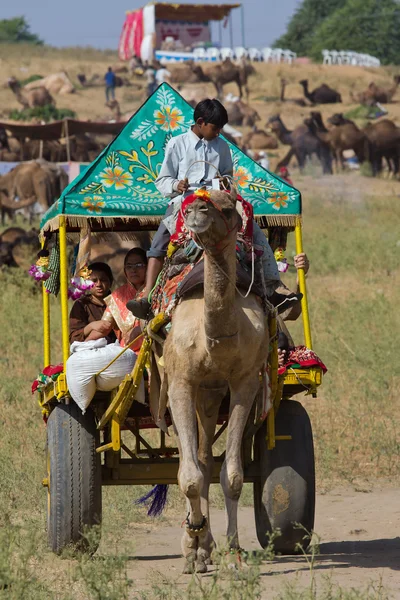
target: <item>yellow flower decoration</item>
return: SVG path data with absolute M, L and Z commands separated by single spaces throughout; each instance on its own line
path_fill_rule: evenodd
M 115 186 L 115 190 L 121 190 L 132 185 L 132 177 L 130 173 L 126 171 L 120 166 L 116 165 L 118 166 L 104 168 L 104 172 L 100 173 L 100 177 L 104 186 L 109 187 Z
M 177 108 L 171 108 L 170 106 L 166 106 L 162 108 L 155 110 L 153 115 L 155 119 L 156 124 L 160 126 L 162 130 L 167 131 L 173 131 L 179 129 L 183 125 L 184 121 L 184 117 L 181 110 Z
M 195 197 L 202 198 L 202 199 L 209 200 L 210 198 L 210 192 L 204 189 L 199 189 L 194 192 Z
M 93 196 L 93 198 L 89 197 L 85 197 L 83 203 L 82 201 L 82 206 L 83 208 L 87 208 L 90 213 L 94 213 L 99 214 L 101 213 L 101 209 L 105 206 L 105 203 L 100 196 Z
M 247 170 L 243 167 L 238 167 L 234 173 L 234 181 L 237 186 L 242 187 L 242 188 L 247 186 L 249 182 L 250 178 L 250 176 Z
M 282 208 L 286 208 L 288 205 L 288 195 L 282 192 L 273 192 L 268 199 L 268 203 L 273 205 L 273 209 L 279 210 Z

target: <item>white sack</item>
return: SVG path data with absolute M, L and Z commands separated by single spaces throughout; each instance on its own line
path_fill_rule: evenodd
M 122 350 L 118 341 L 113 344 L 107 345 L 106 338 L 100 340 L 84 342 L 74 342 L 70 349 L 72 353 L 67 362 L 66 369 L 67 382 L 69 391 L 72 397 L 84 414 L 92 399 L 97 389 L 104 391 L 110 391 L 118 386 L 126 375 L 131 372 L 136 360 L 136 355 L 132 350 L 128 349 L 111 365 L 102 373 L 95 378 L 95 374 L 108 365 Z M 144 395 L 144 386 L 141 394 Z

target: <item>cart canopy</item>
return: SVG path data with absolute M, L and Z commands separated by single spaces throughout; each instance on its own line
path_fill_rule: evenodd
M 193 109 L 169 84 L 163 83 L 136 112 L 117 136 L 91 164 L 63 192 L 61 196 L 44 215 L 41 225 L 42 232 L 58 230 L 59 215 L 66 215 L 68 229 L 80 228 L 89 218 L 93 229 L 98 228 L 116 229 L 120 226 L 127 230 L 127 223 L 135 221 L 135 227 L 156 228 L 168 205 L 168 200 L 160 195 L 154 184 L 161 167 L 167 142 L 173 136 L 184 133 L 193 123 Z M 263 227 L 275 225 L 293 227 L 301 211 L 301 196 L 299 191 L 275 175 L 267 171 L 249 157 L 235 145 L 228 142 L 234 162 L 234 178 L 240 194 L 253 204 L 255 216 Z

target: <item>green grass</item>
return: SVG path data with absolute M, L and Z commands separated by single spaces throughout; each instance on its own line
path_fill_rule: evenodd
M 350 176 L 347 196 L 343 197 L 305 198 L 304 246 L 311 260 L 311 270 L 307 279 L 314 347 L 328 367 L 318 399 L 304 398 L 314 429 L 317 467 L 317 488 L 327 488 L 337 482 L 398 480 L 400 469 L 400 414 L 398 398 L 400 367 L 396 344 L 400 323 L 398 300 L 400 272 L 400 206 L 397 197 L 356 197 Z M 22 271 L 2 269 L 0 273 L 1 330 L 3 343 L 0 358 L 0 417 L 2 428 L 0 445 L 0 599 L 113 599 L 129 597 L 141 600 L 156 598 L 259 598 L 259 566 L 252 564 L 240 588 L 247 596 L 238 596 L 236 578 L 222 569 L 217 578 L 204 580 L 200 589 L 196 581 L 187 592 L 165 577 L 147 592 L 137 592 L 127 579 L 126 557 L 129 550 L 120 539 L 128 524 L 153 523 L 133 501 L 144 492 L 145 487 L 105 488 L 103 541 L 95 558 L 54 557 L 46 548 L 46 498 L 41 483 L 44 472 L 45 429 L 36 399 L 30 392 L 30 385 L 42 366 L 41 331 L 41 298 L 38 288 Z M 286 588 L 276 598 L 280 600 L 319 598 L 326 600 L 386 600 L 388 594 L 377 585 L 357 591 L 349 591 L 328 583 L 313 596 L 307 587 Z M 52 363 L 59 362 L 61 354 L 59 301 L 51 297 L 52 343 Z M 175 485 L 171 492 L 171 505 L 163 519 L 177 518 L 176 508 L 184 515 L 180 493 Z M 289 325 L 297 344 L 302 342 L 301 321 Z M 222 508 L 223 500 L 218 486 L 213 486 L 212 502 Z M 251 505 L 251 489 L 249 485 L 244 489 L 243 502 Z M 294 247 L 291 239 L 287 255 L 290 263 Z M 294 285 L 292 274 L 287 279 L 290 286 Z

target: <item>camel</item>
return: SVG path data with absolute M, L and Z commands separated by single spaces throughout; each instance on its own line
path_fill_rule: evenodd
M 230 389 L 230 408 L 225 459 L 221 469 L 220 480 L 224 493 L 227 512 L 227 536 L 230 549 L 239 550 L 237 515 L 239 499 L 243 484 L 243 469 L 241 457 L 241 444 L 245 425 L 260 386 L 259 375 L 267 359 L 269 339 L 266 317 L 256 296 L 252 293 L 246 298 L 236 292 L 236 241 L 241 219 L 236 209 L 236 191 L 229 192 L 210 191 L 210 199 L 198 198 L 185 209 L 184 221 L 197 243 L 204 248 L 204 291 L 193 291 L 183 298 L 176 308 L 171 328 L 164 346 L 165 377 L 168 383 L 169 406 L 178 439 L 180 460 L 178 478 L 180 488 L 188 500 L 188 515 L 182 541 L 182 550 L 186 562 L 184 572 L 206 572 L 214 544 L 210 524 L 208 496 L 213 463 L 212 446 L 220 403 Z
M 59 94 L 63 95 L 66 94 L 75 93 L 76 90 L 68 76 L 68 75 L 65 71 L 61 71 L 47 76 L 41 79 L 36 80 L 29 83 L 24 86 L 24 90 L 31 90 L 42 87 L 46 88 L 50 94 Z
M 369 159 L 370 155 L 369 142 L 365 134 L 353 123 L 344 123 L 338 126 L 333 127 L 329 132 L 323 122 L 322 117 L 320 112 L 311 112 L 311 118 L 305 120 L 304 122 L 316 136 L 324 142 L 329 144 L 333 155 L 337 171 L 340 164 L 344 169 L 343 151 L 352 149 L 356 155 L 359 162 L 361 163 Z
M 382 170 L 382 159 L 386 159 L 389 173 L 397 175 L 399 171 L 400 153 L 400 128 L 396 126 L 394 122 L 389 119 L 383 119 L 374 124 L 368 123 L 362 130 L 369 142 L 370 146 L 370 158 L 373 174 L 376 175 Z M 327 120 L 333 125 L 341 126 L 347 123 L 354 125 L 353 121 L 347 119 L 340 113 L 336 113 Z
M 372 105 L 378 102 L 383 103 L 387 103 L 391 102 L 397 90 L 398 86 L 400 82 L 400 76 L 398 74 L 392 78 L 394 82 L 391 88 L 383 88 L 376 86 L 374 82 L 371 82 L 368 87 L 364 92 L 359 93 L 354 96 L 352 92 L 350 93 L 352 100 L 365 105 Z
M 8 85 L 16 97 L 19 103 L 25 108 L 43 107 L 50 104 L 55 105 L 54 99 L 45 87 L 38 87 L 32 90 L 22 91 L 20 84 L 16 78 L 13 77 L 8 80 Z
M 22 208 L 31 206 L 37 201 L 43 213 L 48 209 L 52 201 L 51 192 L 51 181 L 49 176 L 41 166 L 33 161 L 32 163 L 22 163 L 4 175 L 0 177 L 0 189 L 2 210 L 15 211 Z M 2 218 L 4 224 L 4 213 L 3 211 Z M 14 200 L 18 195 L 19 201 Z
M 228 113 L 229 123 L 230 125 L 235 126 L 253 127 L 256 122 L 260 120 L 260 117 L 257 111 L 249 105 L 239 100 L 232 102 L 225 102 L 225 107 Z
M 255 126 L 253 130 L 244 135 L 241 141 L 244 146 L 253 150 L 260 150 L 275 149 L 279 146 L 275 137 L 267 134 L 264 130 L 260 130 Z
M 38 236 L 38 231 L 32 228 L 29 232 L 19 227 L 10 227 L 3 232 L 0 236 L 0 266 L 19 267 L 26 269 L 31 264 L 34 259 L 36 254 L 40 247 Z
M 382 169 L 382 159 L 385 158 L 390 173 L 397 177 L 399 172 L 400 154 L 400 128 L 395 125 L 390 119 L 384 119 L 374 124 L 369 123 L 365 126 L 363 131 L 372 145 L 373 153 L 371 164 L 374 175 L 379 173 Z
M 292 131 L 288 130 L 281 119 L 279 114 L 270 117 L 266 125 L 275 135 L 280 142 L 291 146 L 290 150 L 284 158 L 278 163 L 277 168 L 288 165 L 293 155 L 296 157 L 300 170 L 304 169 L 307 157 L 311 157 L 314 153 L 316 155 L 321 164 L 324 174 L 332 174 L 332 160 L 329 145 L 318 137 L 304 124 L 297 127 Z
M 303 88 L 305 98 L 314 105 L 315 104 L 342 103 L 341 95 L 336 91 L 331 88 L 327 85 L 323 84 L 311 92 L 309 92 L 308 87 L 308 80 L 305 79 L 298 82 Z
M 280 96 L 280 101 L 283 102 L 292 103 L 301 106 L 307 106 L 307 104 L 304 99 L 286 99 L 285 96 L 285 91 L 287 84 L 288 83 L 286 79 L 282 78 L 280 80 L 281 91 Z
M 176 84 L 186 84 L 204 82 L 210 82 L 210 78 L 205 78 L 205 75 L 201 67 L 192 61 L 188 61 L 183 64 L 179 65 L 172 65 L 168 67 L 171 73 L 170 82 L 171 80 L 171 85 Z
M 187 63 L 191 70 L 196 80 L 186 80 L 187 83 L 194 82 L 211 82 L 215 87 L 218 97 L 222 98 L 223 94 L 223 86 L 228 83 L 233 82 L 237 83 L 240 99 L 243 95 L 242 90 L 244 86 L 247 98 L 249 97 L 248 81 L 250 75 L 255 73 L 254 67 L 246 61 L 242 61 L 239 66 L 234 64 L 228 57 L 222 63 L 208 66 L 202 67 L 196 63 L 189 62 Z M 176 80 L 172 77 L 172 81 Z

